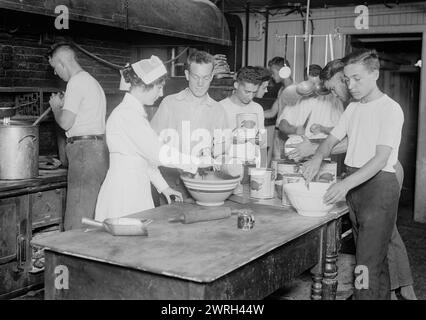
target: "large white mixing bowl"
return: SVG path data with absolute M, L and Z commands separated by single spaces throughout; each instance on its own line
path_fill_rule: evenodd
M 301 216 L 317 217 L 326 215 L 332 207 L 332 205 L 327 205 L 323 202 L 323 198 L 327 190 L 331 186 L 328 183 L 312 182 L 309 185 L 309 191 L 304 182 L 297 183 L 291 183 L 283 185 L 284 190 L 290 201 L 292 205 L 297 211 Z
M 205 206 L 218 206 L 224 204 L 224 202 L 232 193 L 240 181 L 240 176 L 236 177 L 232 177 L 226 174 L 218 172 L 210 174 L 203 179 L 197 178 L 193 178 L 188 175 L 181 175 L 181 178 L 188 191 L 195 200 L 197 204 Z

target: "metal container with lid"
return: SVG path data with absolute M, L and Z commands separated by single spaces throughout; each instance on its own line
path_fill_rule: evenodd
M 0 120 L 0 179 L 14 180 L 17 179 L 28 179 L 38 177 L 39 136 L 39 126 L 33 126 L 31 121 L 11 120 L 9 124 L 5 126 Z

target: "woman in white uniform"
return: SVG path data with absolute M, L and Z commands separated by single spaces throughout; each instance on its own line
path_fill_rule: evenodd
M 163 155 L 171 151 L 170 147 L 161 143 L 157 135 L 150 126 L 144 106 L 153 105 L 156 100 L 163 95 L 163 88 L 167 71 L 159 58 L 153 55 L 150 59 L 144 59 L 122 70 L 122 75 L 126 83 L 130 85 L 129 91 L 125 95 L 121 103 L 113 110 L 106 124 L 106 139 L 110 154 L 110 167 L 99 193 L 95 213 L 95 219 L 101 221 L 107 218 L 115 218 L 154 208 L 150 183 L 171 202 L 171 196 L 175 196 L 177 201 L 182 201 L 182 194 L 170 188 L 160 173 L 157 166 L 162 165 L 181 169 L 188 172 L 195 173 L 200 159 L 180 154 L 181 161 L 172 161 Z

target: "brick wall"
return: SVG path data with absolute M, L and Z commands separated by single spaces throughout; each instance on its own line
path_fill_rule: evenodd
M 53 74 L 53 70 L 50 66 L 46 57 L 50 45 L 40 44 L 38 35 L 22 35 L 18 34 L 11 38 L 0 37 L 0 86 L 7 87 L 25 86 L 26 87 L 56 87 L 61 88 L 65 86 L 65 83 Z M 79 38 L 77 41 L 87 50 L 106 60 L 119 65 L 123 65 L 130 60 L 131 54 L 131 48 L 129 44 L 114 42 L 107 42 L 85 38 Z M 95 60 L 80 52 L 76 53 L 83 68 L 94 76 L 101 84 L 106 92 L 116 91 L 118 87 L 120 78 L 117 71 Z

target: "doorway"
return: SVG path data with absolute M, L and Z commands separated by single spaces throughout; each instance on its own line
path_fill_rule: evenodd
M 422 49 L 422 34 L 411 33 L 409 34 L 392 34 L 354 35 L 348 36 L 347 42 L 346 53 L 358 48 L 362 48 L 375 49 L 379 53 L 381 66 L 380 77 L 378 82 L 380 89 L 390 97 L 399 103 L 404 113 L 404 122 L 398 158 L 404 169 L 404 180 L 400 200 L 400 205 L 409 208 L 412 213 L 414 209 L 414 202 L 416 171 L 416 161 L 418 126 L 419 100 L 420 96 L 420 67 L 416 66 L 421 59 Z

